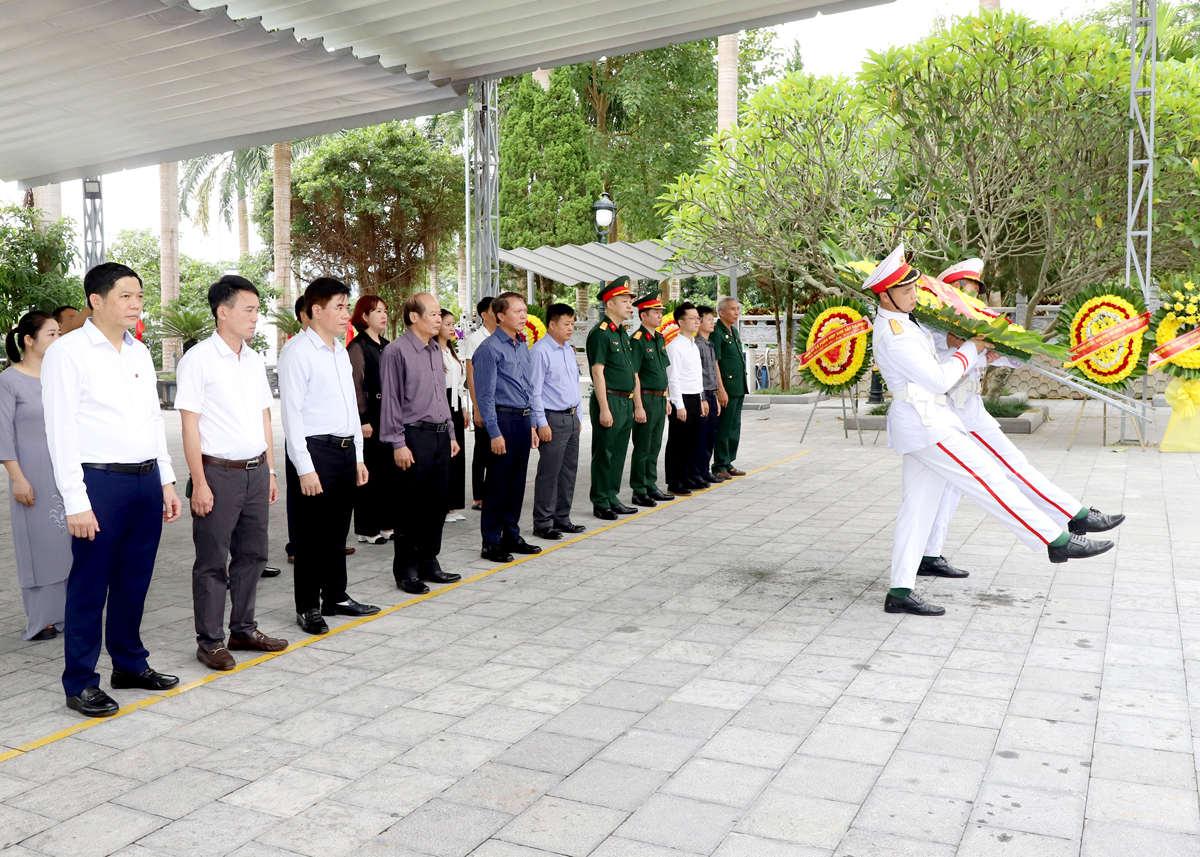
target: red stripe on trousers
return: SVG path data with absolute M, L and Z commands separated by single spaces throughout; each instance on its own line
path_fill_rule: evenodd
M 1008 469 L 1048 504 L 1052 506 L 1069 519 L 1075 517 L 1056 504 L 1043 494 L 1019 472 L 1014 469 L 1010 464 L 977 433 L 971 432 L 972 435 L 983 445 Z
M 942 444 L 938 442 L 937 446 L 941 449 L 953 460 L 979 482 L 998 504 L 1003 508 L 1026 528 L 1045 544 L 1050 544 L 1045 538 L 1006 505 L 987 484 L 984 480 L 959 459 Z

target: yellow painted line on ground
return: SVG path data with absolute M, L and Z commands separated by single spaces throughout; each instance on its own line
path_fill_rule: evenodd
M 332 636 L 358 627 L 403 609 L 532 560 L 645 516 L 686 501 L 692 497 L 680 497 L 649 509 L 643 509 L 635 516 L 628 516 L 569 539 L 546 546 L 539 554 L 527 555 L 415 597 L 395 605 L 381 609 L 379 613 L 358 618 L 333 627 L 327 634 L 308 636 L 279 652 L 267 653 L 239 663 L 233 670 L 211 673 L 201 678 L 121 707 L 114 715 L 104 718 L 89 718 L 69 727 L 1 753 L 0 763 L 16 757 L 178 695 L 285 655 Z M 809 454 L 812 450 L 804 450 L 749 472 L 745 476 L 753 475 L 799 457 Z M 717 489 L 731 483 L 727 482 L 711 486 Z M 693 496 L 706 496 L 706 492 Z M 738 477 L 730 482 L 746 478 Z

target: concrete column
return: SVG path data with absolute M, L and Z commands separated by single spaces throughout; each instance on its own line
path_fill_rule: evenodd
M 34 208 L 42 212 L 38 220 L 44 225 L 54 222 L 62 217 L 61 185 L 55 184 L 33 188 Z
M 160 163 L 160 260 L 161 306 L 165 307 L 180 296 L 179 241 L 179 162 Z M 174 336 L 162 339 L 162 358 L 164 371 L 172 371 L 175 367 L 174 359 L 182 354 L 182 341 Z
M 587 319 L 589 306 L 589 284 L 581 284 L 576 287 L 576 303 L 575 307 L 577 324 Z
M 738 57 L 739 37 L 737 33 L 718 37 L 718 117 L 717 128 L 719 132 L 727 129 L 736 124 L 738 109 Z
M 681 294 L 681 281 L 679 277 L 671 277 L 668 283 L 668 300 L 676 302 L 680 300 Z
M 527 271 L 526 294 L 526 300 L 527 306 L 532 306 L 535 302 L 535 273 L 532 271 Z

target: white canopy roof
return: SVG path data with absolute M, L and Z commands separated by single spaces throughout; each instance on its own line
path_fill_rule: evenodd
M 617 242 L 606 244 L 595 242 L 583 245 L 545 246 L 533 250 L 522 248 L 499 251 L 501 261 L 569 286 L 613 280 L 621 276 L 629 276 L 631 280 L 661 280 L 676 276 L 683 277 L 730 273 L 730 267 L 717 264 L 706 266 L 673 264 L 675 247 L 652 239 L 635 243 Z
M 19 181 L 27 187 L 235 149 L 463 108 L 468 86 L 475 81 L 697 39 L 811 16 L 884 3 L 892 0 L 612 0 L 602 3 L 579 0 L 230 0 L 226 4 L 199 0 L 0 0 L 0 178 Z

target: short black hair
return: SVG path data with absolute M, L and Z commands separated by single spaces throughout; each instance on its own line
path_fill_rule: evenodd
M 566 316 L 575 317 L 575 309 L 566 303 L 553 303 L 547 309 L 547 323 L 552 323 L 562 316 Z
M 491 301 L 491 310 L 496 317 L 505 312 L 508 308 L 513 299 L 520 299 L 524 305 L 526 302 L 524 296 L 517 292 L 512 291 L 508 291 L 502 293 Z
M 480 299 L 477 304 L 476 309 L 477 314 L 481 316 L 486 312 L 492 311 L 492 305 L 494 298 L 489 296 Z
M 308 316 L 308 313 L 305 295 L 301 294 L 294 303 L 294 313 L 298 321 L 301 315 Z
M 114 287 L 116 282 L 125 277 L 133 277 L 142 285 L 141 277 L 131 268 L 123 264 L 112 262 L 106 262 L 95 266 L 86 273 L 84 279 L 84 286 L 85 296 L 89 306 L 91 295 L 97 295 L 104 299 Z
M 699 315 L 699 309 L 690 302 L 684 301 L 673 310 L 672 315 L 677 324 L 683 317 L 687 311 L 696 309 Z
M 222 305 L 232 308 L 236 301 L 238 292 L 243 291 L 251 292 L 256 296 L 260 296 L 258 289 L 246 278 L 236 275 L 228 275 L 223 276 L 208 289 L 208 301 L 213 317 L 217 318 L 217 308 Z
M 697 308 L 700 317 L 702 320 L 704 316 L 709 315 L 715 315 L 715 311 L 713 307 L 706 305 L 699 305 Z
M 320 277 L 309 284 L 305 291 L 306 312 L 312 319 L 312 307 L 317 306 L 324 306 L 337 295 L 351 295 L 351 289 L 341 281 L 331 277 Z
M 67 310 L 73 310 L 79 312 L 78 308 L 71 305 L 64 305 L 55 309 L 51 314 L 54 320 L 61 323 L 63 313 Z

